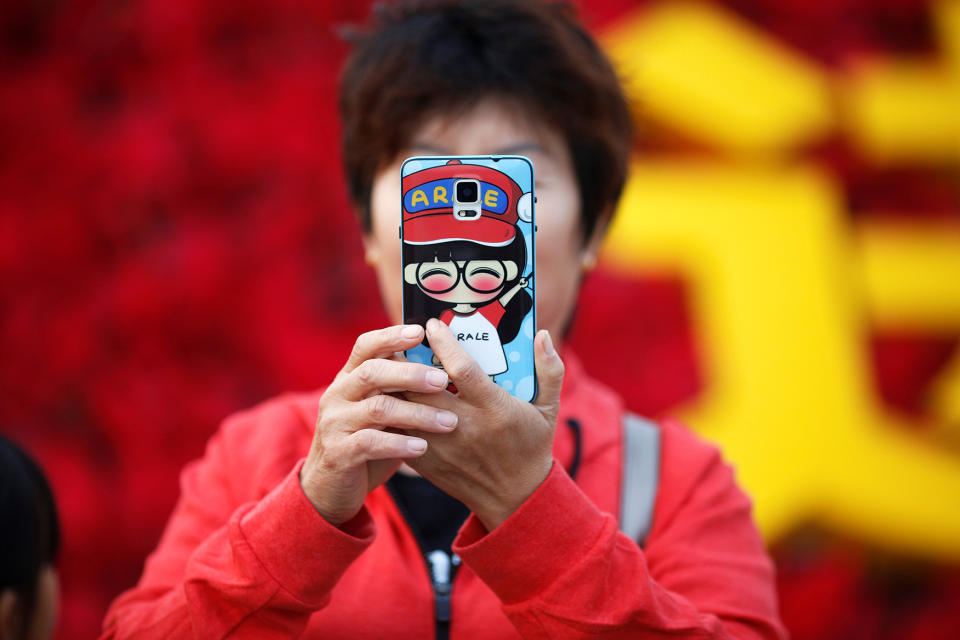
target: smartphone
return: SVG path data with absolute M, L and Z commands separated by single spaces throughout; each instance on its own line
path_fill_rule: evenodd
M 521 400 L 532 401 L 537 392 L 532 343 L 536 332 L 535 303 L 535 207 L 533 163 L 523 156 L 449 156 L 408 158 L 401 166 L 402 216 L 401 220 L 403 309 L 403 323 L 424 325 L 431 316 L 446 323 L 463 347 L 498 385 Z M 404 352 L 408 360 L 443 367 L 425 342 Z

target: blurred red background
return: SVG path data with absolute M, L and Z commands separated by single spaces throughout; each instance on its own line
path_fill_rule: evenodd
M 184 463 L 198 456 L 222 417 L 285 390 L 315 388 L 332 378 L 359 332 L 387 324 L 371 274 L 362 263 L 360 234 L 347 205 L 339 164 L 336 77 L 347 47 L 335 35 L 336 26 L 365 20 L 369 4 L 291 0 L 87 2 L 26 1 L 0 8 L 0 429 L 23 444 L 47 469 L 60 507 L 64 538 L 60 564 L 63 596 L 58 638 L 95 636 L 111 598 L 134 583 L 178 495 L 177 475 Z M 878 550 L 810 524 L 774 544 L 783 617 L 795 638 L 949 638 L 960 630 L 960 568 Z M 601 269 L 588 280 L 572 341 L 591 372 L 623 392 L 633 410 L 658 415 L 698 392 L 702 383 L 683 279 L 669 276 L 626 279 Z M 829 67 L 870 51 L 929 53 L 936 48 L 927 2 L 845 0 L 827 3 L 763 0 L 731 0 L 723 6 Z M 810 151 L 844 182 L 852 216 L 865 215 L 879 204 L 914 214 L 958 219 L 956 174 L 925 167 L 873 168 L 837 137 Z M 877 332 L 870 336 L 877 390 L 887 405 L 923 418 L 925 390 L 957 349 L 957 335 Z M 600 33 L 638 3 L 611 0 L 581 3 L 585 22 Z M 617 314 L 641 319 L 627 326 L 607 322 Z M 653 136 L 650 147 L 685 144 Z

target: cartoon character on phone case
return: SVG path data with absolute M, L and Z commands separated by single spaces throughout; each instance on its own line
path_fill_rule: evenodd
M 523 277 L 527 264 L 526 240 L 517 225 L 518 220 L 531 221 L 531 193 L 523 193 L 519 185 L 507 175 L 493 168 L 451 160 L 448 164 L 411 173 L 403 178 L 403 237 L 405 297 L 425 318 L 436 317 L 447 324 L 463 346 L 490 376 L 506 372 L 508 367 L 503 346 L 515 338 L 532 306 L 532 298 L 525 288 L 529 283 L 529 277 Z M 479 216 L 471 220 L 456 219 L 452 214 L 453 188 L 458 177 L 479 180 Z

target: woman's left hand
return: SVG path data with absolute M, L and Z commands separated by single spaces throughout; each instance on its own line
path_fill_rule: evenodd
M 405 393 L 409 400 L 454 412 L 458 416 L 457 429 L 449 434 L 417 433 L 429 442 L 427 453 L 407 463 L 439 488 L 464 503 L 490 531 L 507 519 L 536 489 L 549 473 L 553 462 L 552 449 L 564 369 L 547 331 L 539 331 L 534 340 L 535 367 L 538 383 L 538 396 L 532 404 L 511 395 L 495 383 L 460 345 L 447 326 L 438 320 L 432 319 L 427 322 L 426 334 L 432 350 L 439 358 L 458 391 L 456 395 L 446 392 L 434 394 Z

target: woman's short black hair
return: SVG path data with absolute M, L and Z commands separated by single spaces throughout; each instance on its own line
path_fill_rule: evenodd
M 40 572 L 43 568 L 54 563 L 60 546 L 60 530 L 54 499 L 44 474 L 36 463 L 21 449 L 6 438 L 0 435 L 0 591 L 12 588 L 22 606 L 21 624 L 26 624 L 33 616 Z
M 564 139 L 572 159 L 580 194 L 581 230 L 587 239 L 603 215 L 611 213 L 625 181 L 632 136 L 629 109 L 616 74 L 601 50 L 579 22 L 570 4 L 535 0 L 404 0 L 377 5 L 369 26 L 346 35 L 355 45 L 341 77 L 340 104 L 343 161 L 350 195 L 366 231 L 370 231 L 370 198 L 375 174 L 407 147 L 416 131 L 429 117 L 459 114 L 485 98 L 497 98 L 520 108 L 520 112 L 546 124 Z

